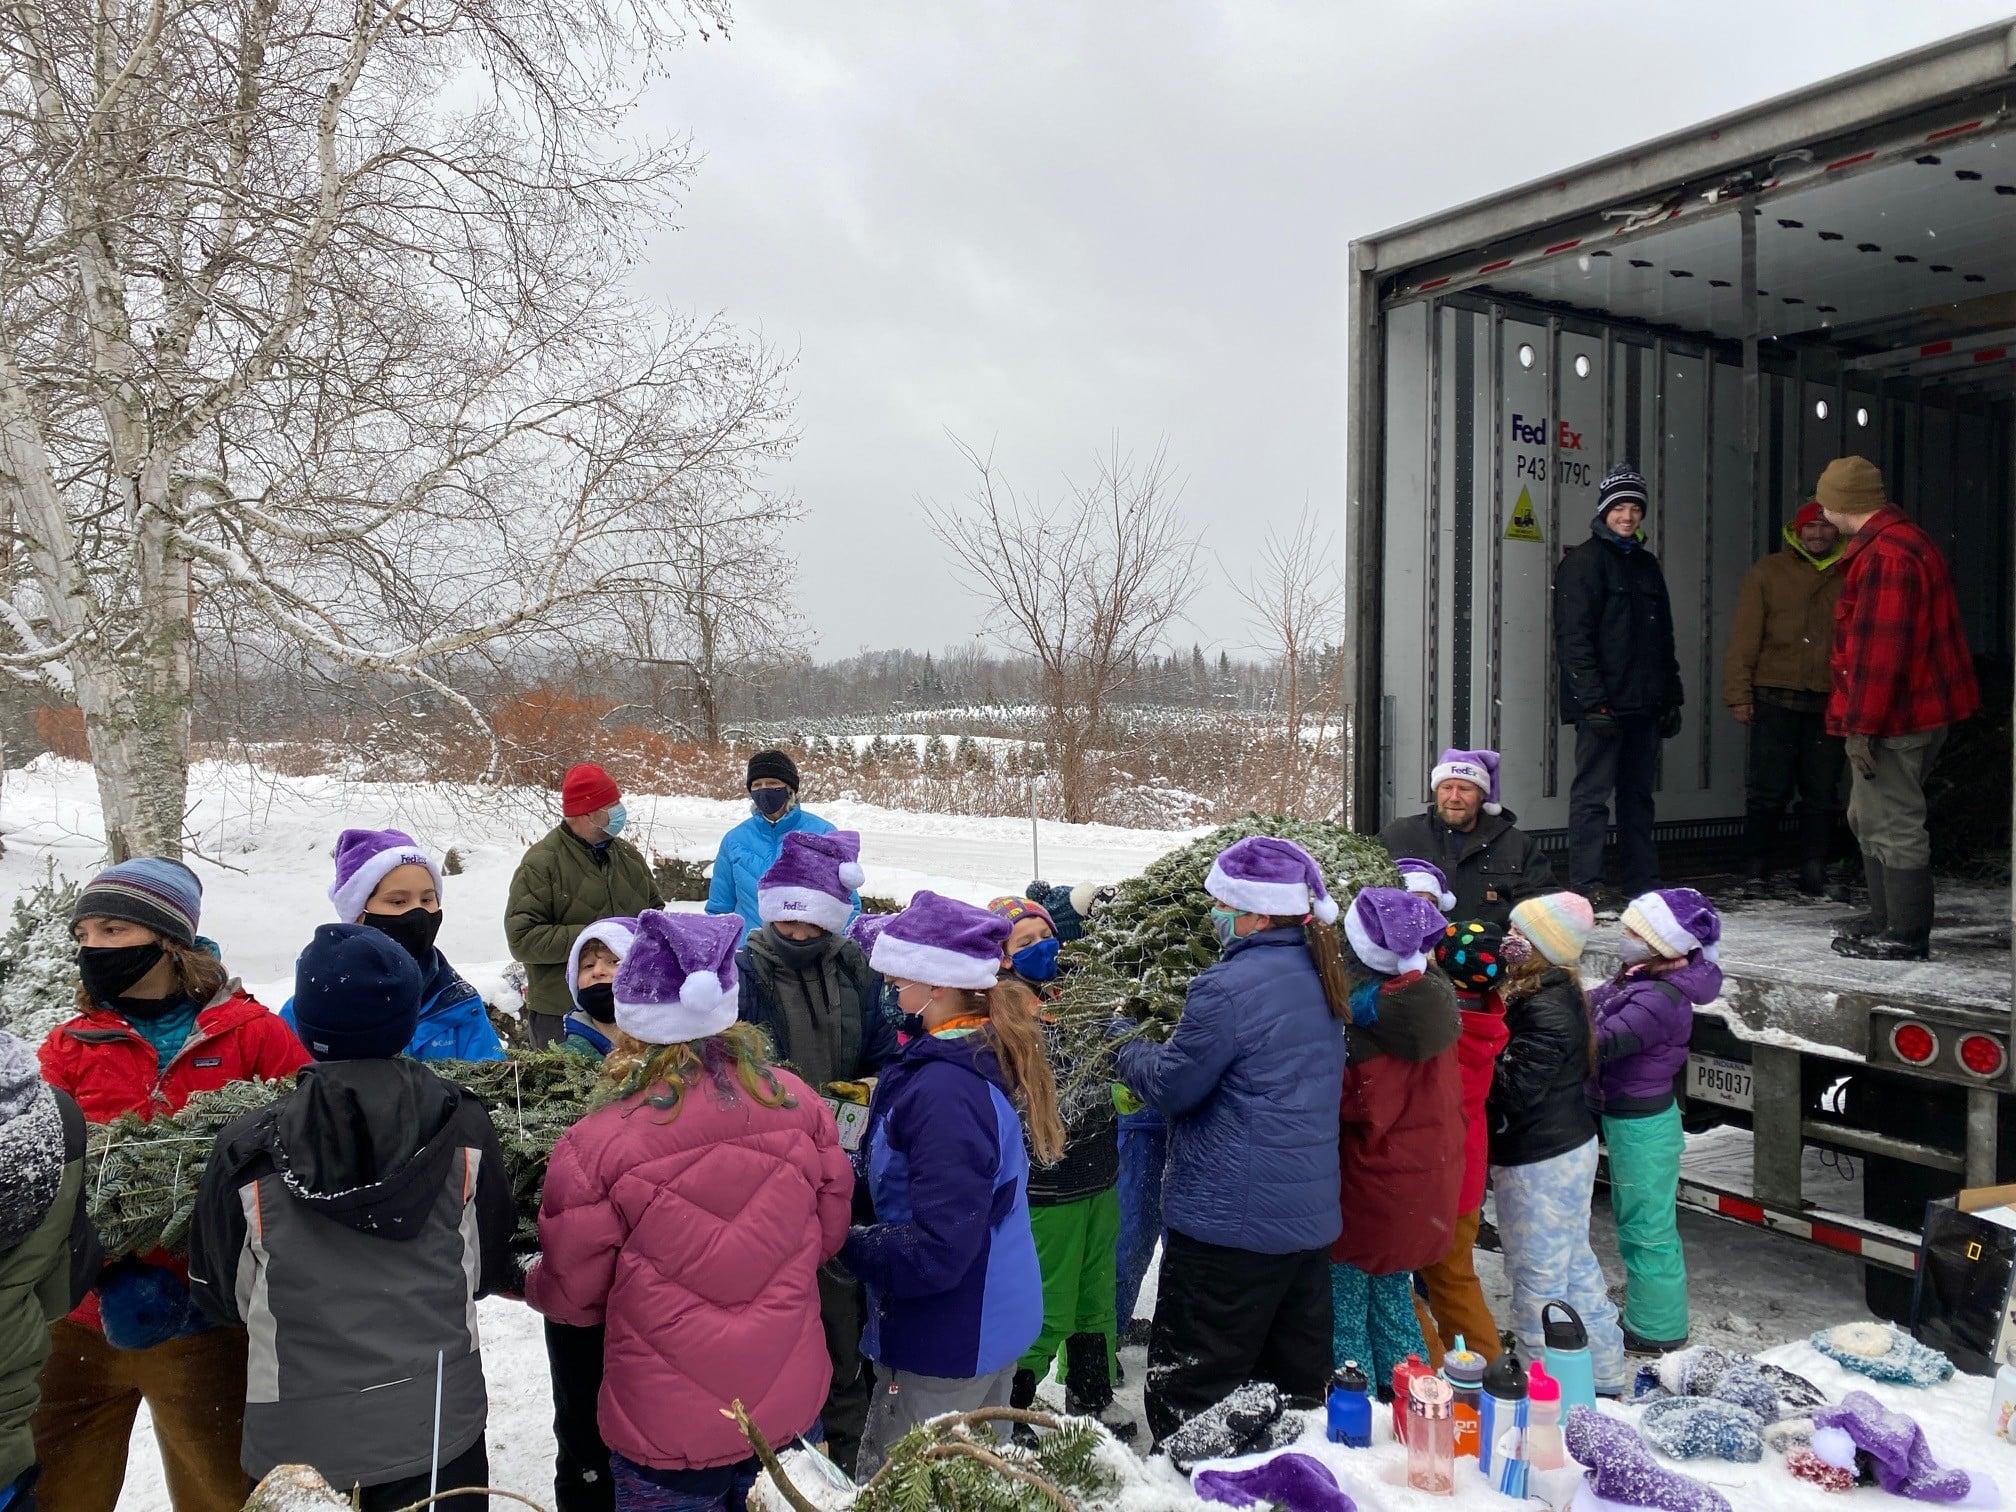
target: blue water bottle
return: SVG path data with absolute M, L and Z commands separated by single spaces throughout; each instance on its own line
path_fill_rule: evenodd
M 1368 1377 L 1355 1361 L 1347 1360 L 1333 1377 L 1327 1395 L 1327 1438 L 1331 1442 L 1354 1448 L 1370 1448 L 1372 1415 Z
M 1586 1331 L 1580 1317 L 1569 1304 L 1559 1300 L 1546 1302 L 1541 1311 L 1544 1342 L 1544 1361 L 1548 1374 L 1561 1384 L 1561 1413 L 1564 1421 L 1569 1411 L 1577 1404 L 1594 1409 L 1596 1401 L 1593 1379 L 1593 1368 Z M 1552 1316 L 1558 1311 L 1563 1317 Z
M 1514 1350 L 1508 1348 L 1485 1370 L 1479 1410 L 1478 1464 L 1485 1481 L 1500 1493 L 1515 1499 L 1525 1498 L 1528 1467 L 1525 1438 L 1528 1415 L 1527 1371 Z

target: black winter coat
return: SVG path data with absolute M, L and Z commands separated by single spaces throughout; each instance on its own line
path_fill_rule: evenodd
M 1654 716 L 1683 704 L 1684 696 L 1675 650 L 1673 622 L 1667 587 L 1656 556 L 1642 547 L 1625 551 L 1600 521 L 1593 524 L 1591 538 L 1565 553 L 1554 578 L 1555 648 L 1558 666 L 1562 723 L 1578 725 L 1586 715 L 1606 708 L 1611 714 Z
M 1451 917 L 1464 920 L 1481 919 L 1505 928 L 1514 904 L 1554 890 L 1553 868 L 1535 839 L 1516 828 L 1516 815 L 1508 810 L 1496 815 L 1482 815 L 1468 834 L 1451 830 L 1432 807 L 1427 812 L 1398 818 L 1379 831 L 1378 840 L 1396 860 L 1407 856 L 1433 862 L 1444 872 L 1457 903 Z
M 1040 1165 L 1031 1153 L 1026 1196 L 1033 1206 L 1051 1206 L 1082 1199 L 1115 1187 L 1119 1177 L 1118 1116 L 1108 1080 L 1077 1077 L 1055 1024 L 1044 1025 L 1046 1048 L 1060 1091 L 1059 1111 L 1065 1127 L 1066 1143 L 1063 1157 L 1053 1166 Z M 1066 1099 L 1063 1089 L 1074 1084 L 1078 1090 Z
M 839 1060 L 833 1080 L 856 1081 L 875 1076 L 898 1055 L 897 1027 L 884 1002 L 882 977 L 871 969 L 859 947 L 843 937 L 831 941 L 837 953 L 842 1002 L 828 1008 L 839 1013 Z M 746 942 L 735 958 L 740 982 L 739 1020 L 762 1027 L 776 1049 L 779 1059 L 794 1070 L 801 1069 L 788 1023 L 776 999 L 775 974 L 780 968 L 757 956 Z M 822 975 L 816 971 L 807 974 L 805 990 L 816 994 Z
M 1587 1005 L 1577 982 L 1565 970 L 1549 968 L 1534 993 L 1505 1003 L 1509 1040 L 1499 1057 L 1486 1105 L 1491 1165 L 1527 1165 L 1550 1159 L 1581 1146 L 1596 1135 L 1596 1119 L 1588 1100 L 1590 1022 Z

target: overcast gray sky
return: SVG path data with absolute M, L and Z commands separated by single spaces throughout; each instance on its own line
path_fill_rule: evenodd
M 732 40 L 690 45 L 645 99 L 647 128 L 688 131 L 705 157 L 676 230 L 656 243 L 646 286 L 675 305 L 723 312 L 796 351 L 802 445 L 778 482 L 803 498 L 801 605 L 823 659 L 889 646 L 936 647 L 972 637 L 980 609 L 948 576 L 916 500 L 958 496 L 967 482 L 945 432 L 988 446 L 1017 482 L 1051 491 L 1114 434 L 1143 452 L 1164 439 L 1187 480 L 1185 506 L 1222 567 L 1243 577 L 1264 527 L 1291 524 L 1305 498 L 1335 518 L 1343 492 L 1343 258 L 1347 240 L 2009 14 L 2013 0 L 1662 0 L 1658 3 L 1360 3 L 902 0 L 738 0 Z M 1236 649 L 1252 638 L 1221 569 L 1192 609 L 1195 640 Z

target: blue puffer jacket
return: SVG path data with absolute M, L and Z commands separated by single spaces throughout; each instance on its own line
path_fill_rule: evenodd
M 710 891 L 704 910 L 710 914 L 739 914 L 744 922 L 744 936 L 759 926 L 757 883 L 779 857 L 785 836 L 797 830 L 809 834 L 829 833 L 836 827 L 826 820 L 795 806 L 781 819 L 773 823 L 756 812 L 723 835 L 710 878 Z M 859 900 L 856 894 L 851 898 L 858 914 Z
M 506 1059 L 506 1053 L 478 991 L 459 975 L 437 948 L 425 983 L 418 1026 L 403 1055 L 418 1061 L 460 1060 L 481 1061 Z M 279 1012 L 290 1029 L 296 1028 L 291 995 Z
M 959 1380 L 992 1373 L 1016 1362 L 1036 1339 L 1043 1320 L 1042 1280 L 1026 1200 L 1027 1161 L 1021 1125 L 997 1057 L 979 1031 L 913 1038 L 879 1079 L 857 1167 L 871 1192 L 877 1222 L 853 1228 L 840 1258 L 868 1289 L 862 1354 L 887 1368 Z
M 1199 1241 L 1268 1254 L 1288 1254 L 1330 1246 L 1340 1233 L 1339 1116 L 1347 1047 L 1342 1024 L 1332 1016 L 1300 928 L 1270 930 L 1230 943 L 1222 960 L 1193 980 L 1177 1030 L 1164 1045 L 1137 1039 L 1119 1047 L 1118 1075 L 1138 1097 L 1165 1113 L 1170 1125 L 1163 1208 L 1166 1227 Z

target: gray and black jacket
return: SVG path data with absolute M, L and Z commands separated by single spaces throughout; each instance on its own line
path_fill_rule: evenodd
M 51 1348 L 50 1326 L 79 1304 L 94 1281 L 102 1258 L 85 1213 L 83 1194 L 86 1124 L 74 1100 L 42 1082 L 34 1051 L 16 1036 L 0 1030 L 0 1491 L 13 1484 L 36 1460 L 30 1426 L 39 1398 L 39 1379 Z
M 242 1465 L 256 1480 L 280 1463 L 307 1463 L 337 1487 L 369 1486 L 426 1472 L 433 1457 L 437 1362 L 441 1372 L 440 1452 L 443 1463 L 468 1449 L 484 1432 L 487 1410 L 475 1301 L 513 1276 L 509 1244 L 518 1218 L 495 1132 L 480 1100 L 418 1062 L 402 1059 L 328 1062 L 304 1067 L 292 1092 L 221 1130 L 199 1194 L 190 1250 L 191 1291 L 210 1318 L 247 1329 L 249 1340 Z

